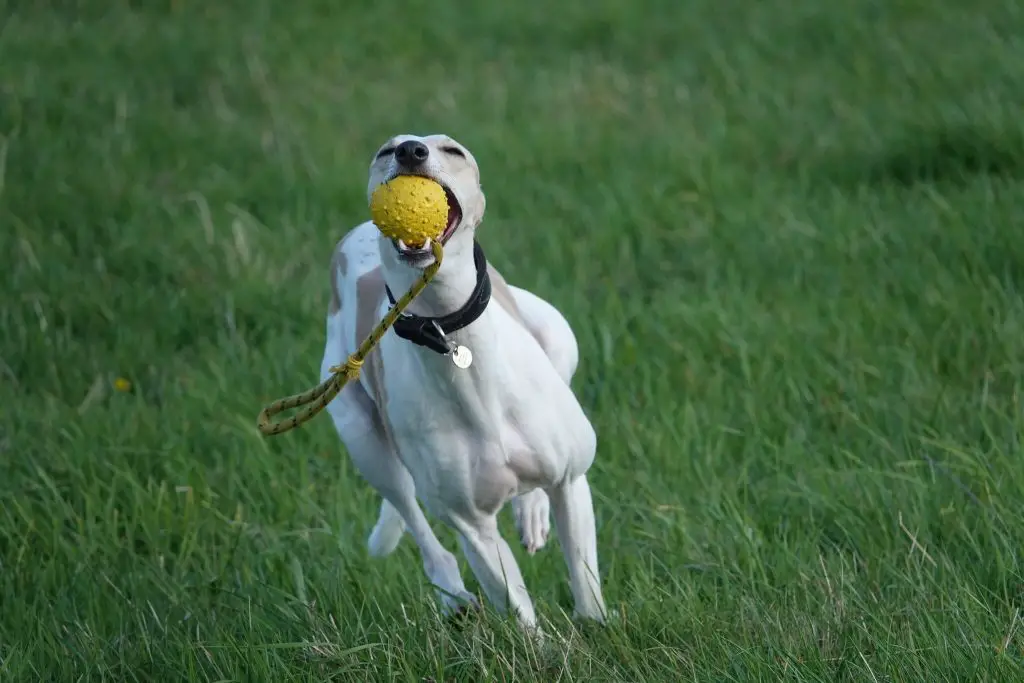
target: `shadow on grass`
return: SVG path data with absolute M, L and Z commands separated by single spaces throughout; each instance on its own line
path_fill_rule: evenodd
M 963 185 L 980 176 L 1014 178 L 1024 178 L 1024 132 L 987 130 L 967 126 L 913 130 L 881 153 L 826 162 L 832 169 L 827 175 L 845 185 L 870 186 L 900 186 L 908 188 L 928 184 L 944 184 Z

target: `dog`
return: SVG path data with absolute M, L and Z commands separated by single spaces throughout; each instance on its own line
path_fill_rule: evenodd
M 568 570 L 576 617 L 604 622 L 606 613 L 599 577 L 595 517 L 587 474 L 596 454 L 596 432 L 569 386 L 580 357 L 572 327 L 553 305 L 526 290 L 509 285 L 486 260 L 475 236 L 487 206 L 476 160 L 467 148 L 447 135 L 402 135 L 390 139 L 375 152 L 369 171 L 368 199 L 379 185 L 403 174 L 425 176 L 443 186 L 449 205 L 448 223 L 440 236 L 444 259 L 435 277 L 365 361 L 358 382 L 350 382 L 327 408 L 339 436 L 359 472 L 382 496 L 379 517 L 367 541 L 371 555 L 381 557 L 393 552 L 407 530 L 418 546 L 427 577 L 437 590 L 444 615 L 480 605 L 465 586 L 454 555 L 440 543 L 420 506 L 457 532 L 460 546 L 487 600 L 503 613 L 512 610 L 522 628 L 537 629 L 537 617 L 516 559 L 498 530 L 497 513 L 510 501 L 522 543 L 531 555 L 546 544 L 552 512 Z M 402 296 L 434 261 L 429 242 L 419 249 L 383 236 L 369 220 L 349 231 L 338 243 L 331 259 L 329 304 L 321 378 L 326 379 L 358 346 L 397 298 Z

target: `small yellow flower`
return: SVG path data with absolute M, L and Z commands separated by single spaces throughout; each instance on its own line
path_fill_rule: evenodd
M 131 390 L 132 386 L 130 381 L 122 377 L 118 377 L 114 380 L 113 385 L 115 390 L 121 392 L 128 392 Z

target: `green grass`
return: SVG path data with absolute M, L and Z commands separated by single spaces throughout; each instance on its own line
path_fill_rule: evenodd
M 555 3 L 351 2 L 5 2 L 0 13 L 0 254 L 0 679 L 15 681 L 450 681 L 1024 681 L 1024 411 L 1024 114 L 1024 16 L 1014 0 L 724 1 L 607 0 Z M 575 386 L 601 438 L 592 474 L 606 597 L 622 616 L 606 629 L 576 629 L 563 615 L 572 606 L 557 543 L 522 564 L 529 589 L 556 637 L 553 651 L 536 652 L 494 614 L 461 630 L 435 621 L 417 553 L 408 539 L 387 561 L 368 559 L 364 542 L 376 513 L 376 496 L 357 477 L 326 417 L 273 440 L 260 437 L 253 422 L 263 403 L 314 383 L 322 348 L 329 254 L 342 233 L 366 217 L 365 174 L 372 150 L 392 133 L 449 132 L 472 148 L 481 163 L 489 210 L 480 233 L 490 256 L 509 279 L 553 301 L 575 325 L 583 356 Z M 118 376 L 132 381 L 131 393 L 112 388 Z

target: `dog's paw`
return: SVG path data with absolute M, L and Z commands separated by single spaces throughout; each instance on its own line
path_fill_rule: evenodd
M 535 489 L 513 499 L 513 508 L 516 527 L 523 545 L 529 554 L 533 554 L 545 546 L 550 532 L 550 506 L 547 494 L 542 489 Z
M 579 623 L 586 623 L 604 626 L 620 621 L 620 610 L 613 608 L 604 608 L 603 612 L 599 611 L 584 613 L 574 609 L 573 615 L 573 619 Z
M 470 618 L 482 612 L 482 607 L 476 596 L 467 591 L 462 593 L 457 596 L 445 595 L 442 596 L 442 613 L 446 621 L 455 626 L 460 626 L 465 625 Z

